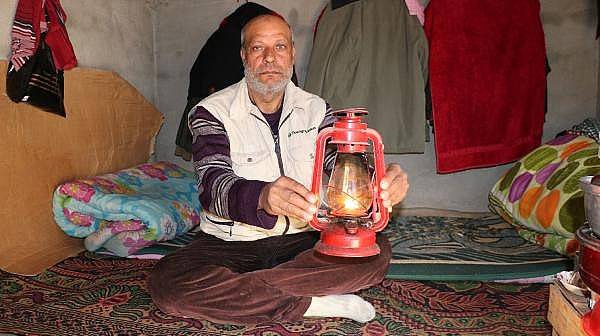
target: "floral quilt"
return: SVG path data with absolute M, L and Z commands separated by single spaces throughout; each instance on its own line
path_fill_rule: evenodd
M 55 220 L 61 229 L 70 236 L 84 238 L 86 250 L 94 251 L 102 247 L 119 256 L 127 256 L 156 242 L 169 240 L 188 231 L 199 223 L 200 206 L 194 173 L 184 169 L 171 162 L 160 161 L 152 163 L 145 163 L 129 169 L 94 177 L 75 180 L 59 185 L 53 194 L 53 208 Z

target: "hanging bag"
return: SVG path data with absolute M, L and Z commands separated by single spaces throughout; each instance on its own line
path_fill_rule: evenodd
M 64 82 L 62 70 L 57 70 L 54 64 L 51 51 L 45 42 L 45 35 L 42 35 L 40 43 L 34 55 L 17 71 L 13 65 L 9 63 L 6 79 L 6 92 L 10 99 L 17 103 L 24 102 L 37 107 L 45 111 L 57 114 L 62 116 L 66 116 L 63 99 L 64 99 Z

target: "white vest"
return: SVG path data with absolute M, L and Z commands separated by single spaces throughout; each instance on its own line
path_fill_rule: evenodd
M 260 111 L 250 100 L 245 79 L 202 100 L 197 106 L 202 106 L 224 125 L 230 144 L 230 154 L 234 173 L 242 178 L 271 182 L 284 175 L 298 181 L 310 190 L 311 184 L 316 140 L 319 127 L 326 113 L 326 102 L 321 98 L 302 90 L 290 82 L 286 87 L 281 118 L 279 124 L 278 144 L 276 144 L 269 125 Z M 295 233 L 309 229 L 308 223 L 293 218 L 279 216 L 275 227 L 269 230 L 244 223 L 222 218 L 208 212 L 203 209 L 200 226 L 203 231 L 225 240 L 254 240 L 276 235 Z M 280 159 L 275 151 L 279 147 Z

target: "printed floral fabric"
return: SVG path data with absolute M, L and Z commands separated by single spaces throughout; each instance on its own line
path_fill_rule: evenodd
M 55 190 L 53 198 L 53 208 L 55 220 L 61 229 L 70 236 L 84 238 L 86 250 L 94 251 L 102 247 L 119 256 L 127 256 L 155 242 L 169 240 L 188 231 L 199 223 L 200 208 L 196 180 L 193 173 L 169 162 L 159 162 L 142 164 L 129 169 L 90 178 L 77 180 L 62 184 Z
M 516 226 L 520 235 L 525 239 L 570 256 L 577 250 L 577 242 L 574 233 L 585 221 L 585 214 L 582 191 L 579 183 L 580 177 L 600 174 L 600 159 L 598 155 L 598 143 L 592 138 L 572 133 L 567 133 L 556 138 L 539 147 L 520 160 L 502 176 L 489 193 L 489 208 Z

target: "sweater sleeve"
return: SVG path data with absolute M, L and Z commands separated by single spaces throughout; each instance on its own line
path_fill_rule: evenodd
M 230 153 L 230 144 L 224 125 L 208 111 L 199 105 L 189 117 L 189 124 L 192 135 L 192 154 L 194 169 L 196 173 L 198 182 L 199 199 L 202 207 L 209 212 L 221 217 L 268 229 L 274 228 L 277 217 L 258 211 L 258 201 L 261 190 L 268 183 L 264 181 L 244 179 L 234 173 Z

